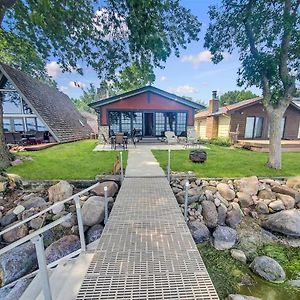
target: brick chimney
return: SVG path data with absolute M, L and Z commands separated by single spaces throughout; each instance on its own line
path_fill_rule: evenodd
M 209 140 L 218 136 L 218 117 L 216 116 L 208 116 L 206 120 L 206 135 Z M 208 112 L 210 113 L 214 113 L 218 111 L 219 109 L 219 102 L 217 98 L 217 91 L 213 91 L 212 94 L 212 98 L 209 102 Z
M 209 105 L 208 109 L 209 113 L 214 113 L 218 111 L 219 109 L 219 102 L 217 98 L 217 91 L 212 91 L 212 98 L 213 99 L 209 100 Z

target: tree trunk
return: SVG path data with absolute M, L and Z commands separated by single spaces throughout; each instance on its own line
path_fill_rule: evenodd
M 9 164 L 10 158 L 10 154 L 6 144 L 5 139 L 3 128 L 3 103 L 2 98 L 0 93 L 0 170 L 3 168 L 7 167 Z
M 282 152 L 281 145 L 282 131 L 281 127 L 282 119 L 287 107 L 285 104 L 284 106 L 280 106 L 276 108 L 271 107 L 267 107 L 267 111 L 269 123 L 269 156 L 267 164 L 268 167 L 276 169 L 281 169 L 282 163 Z

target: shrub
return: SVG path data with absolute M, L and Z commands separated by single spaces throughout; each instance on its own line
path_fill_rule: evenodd
M 203 144 L 211 144 L 219 146 L 228 147 L 232 145 L 232 144 L 229 138 L 225 137 L 216 137 L 218 138 L 214 138 L 209 140 L 198 140 Z

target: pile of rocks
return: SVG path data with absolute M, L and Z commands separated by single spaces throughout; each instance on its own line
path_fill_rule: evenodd
M 47 189 L 34 193 L 22 190 L 16 191 L 17 194 L 9 210 L 2 205 L 0 215 L 0 231 L 28 218 L 29 217 L 54 204 L 57 203 L 51 210 L 42 215 L 3 234 L 0 242 L 1 248 L 22 238 L 47 224 L 52 222 L 67 214 L 71 213 L 71 218 L 57 226 L 44 233 L 45 254 L 48 263 L 56 260 L 80 248 L 80 244 L 77 221 L 76 209 L 74 201 L 70 201 L 64 204 L 59 202 L 70 197 L 77 192 L 71 184 L 66 181 L 61 181 L 56 184 L 51 186 Z M 114 181 L 104 181 L 96 187 L 88 192 L 80 196 L 82 218 L 85 232 L 86 242 L 88 244 L 99 238 L 103 230 L 104 226 L 105 205 L 104 204 L 104 186 L 108 187 L 109 212 L 112 207 L 119 189 L 118 183 Z M 37 265 L 34 246 L 30 241 L 0 256 L 0 279 L 1 285 L 9 283 L 35 269 Z M 5 201 L 9 200 L 10 195 L 5 195 Z
M 296 177 L 285 180 L 259 179 L 255 176 L 232 180 L 225 179 L 219 180 L 203 180 L 189 175 L 188 206 L 188 225 L 196 244 L 210 240 L 215 248 L 219 250 L 231 249 L 231 254 L 235 258 L 245 263 L 249 258 L 252 262 L 250 268 L 256 273 L 267 280 L 275 282 L 282 282 L 285 278 L 285 273 L 279 264 L 271 258 L 255 256 L 252 244 L 254 242 L 270 242 L 277 238 L 270 232 L 295 238 L 300 237 L 300 177 Z M 177 177 L 173 176 L 171 180 L 171 186 L 182 211 L 184 213 L 185 188 L 186 178 L 182 176 Z M 245 252 L 237 249 L 232 249 L 236 244 L 239 240 L 239 247 L 244 246 Z M 254 220 L 249 226 L 248 219 Z

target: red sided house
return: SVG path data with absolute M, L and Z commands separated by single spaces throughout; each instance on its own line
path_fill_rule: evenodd
M 151 86 L 147 86 L 119 95 L 99 100 L 89 104 L 98 113 L 99 134 L 100 140 L 103 136 L 107 137 L 119 132 L 122 132 L 130 135 L 134 129 L 143 137 L 160 137 L 164 136 L 164 132 L 169 130 L 174 131 L 177 136 L 187 136 L 191 130 L 194 130 L 194 117 L 196 111 L 204 108 L 202 105 Z

